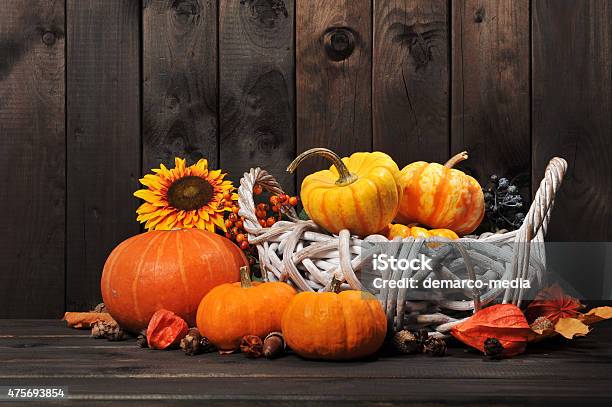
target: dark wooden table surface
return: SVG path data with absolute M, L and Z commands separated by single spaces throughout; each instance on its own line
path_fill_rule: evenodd
M 354 405 L 358 401 L 365 404 L 468 405 L 538 405 L 557 406 L 612 405 L 612 323 L 603 322 L 587 337 L 571 342 L 560 340 L 533 347 L 528 354 L 502 361 L 487 361 L 476 353 L 459 346 L 450 346 L 448 357 L 436 358 L 421 356 L 381 356 L 375 360 L 341 363 L 307 361 L 291 355 L 275 360 L 249 360 L 240 354 L 225 356 L 210 354 L 188 357 L 180 351 L 154 351 L 138 348 L 134 340 L 115 342 L 88 338 L 89 332 L 67 329 L 62 322 L 53 320 L 0 320 L 0 386 L 66 386 L 71 400 L 79 405 L 106 405 L 124 401 L 133 405 L 202 404 L 227 403 L 231 404 L 266 405 L 275 402 L 282 404 L 324 404 L 328 403 Z

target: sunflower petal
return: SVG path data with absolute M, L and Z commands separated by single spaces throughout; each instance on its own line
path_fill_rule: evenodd
M 222 171 L 220 170 L 211 170 L 213 171 L 209 171 L 209 176 L 208 174 L 209 179 L 214 180 L 216 180 L 218 178 Z
M 220 228 L 221 230 L 225 232 L 226 230 L 226 229 L 223 217 L 218 215 L 215 215 L 211 217 L 211 218 L 214 224 Z
M 198 229 L 206 229 L 206 224 L 202 218 L 198 218 L 197 222 L 195 224 Z
M 208 164 L 207 159 L 201 159 L 193 166 L 195 167 L 201 171 L 206 171 L 208 168 Z
M 150 203 L 154 203 L 159 201 L 162 197 L 157 193 L 148 189 L 142 189 L 137 191 L 132 194 L 136 197 L 140 198 Z
M 207 222 L 210 221 L 209 213 L 207 209 L 206 208 L 208 207 L 204 207 L 198 210 L 198 214 L 200 218 Z

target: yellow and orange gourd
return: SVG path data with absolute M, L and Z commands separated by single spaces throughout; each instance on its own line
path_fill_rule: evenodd
M 202 335 L 206 337 L 222 352 L 230 352 L 237 349 L 243 336 L 248 335 L 255 335 L 264 339 L 267 334 L 281 330 L 281 320 L 283 313 L 296 293 L 295 289 L 283 282 L 272 282 L 260 283 L 251 281 L 247 267 L 242 267 L 240 271 L 241 281 L 237 283 L 220 285 L 212 290 L 202 299 L 197 312 L 197 326 Z
M 313 221 L 331 233 L 337 234 L 343 229 L 348 229 L 351 233 L 362 237 L 378 232 L 396 217 L 400 196 L 398 184 L 400 174 L 397 165 L 388 155 L 381 152 L 358 152 L 342 159 L 332 151 L 322 148 L 314 148 L 303 153 L 290 164 L 288 171 L 292 173 L 305 158 L 318 155 L 329 159 L 333 164 L 330 169 L 316 172 L 306 176 L 301 185 L 301 199 L 307 214 Z
M 463 152 L 456 155 L 443 165 L 436 163 L 429 163 L 421 161 L 412 163 L 401 170 L 400 182 L 401 192 L 401 199 L 396 220 L 402 224 L 416 223 L 437 229 L 441 228 L 450 229 L 460 235 L 466 234 L 475 230 L 481 222 L 484 215 L 484 198 L 482 190 L 478 182 L 473 178 L 458 170 L 452 168 L 455 164 L 468 158 L 467 153 Z

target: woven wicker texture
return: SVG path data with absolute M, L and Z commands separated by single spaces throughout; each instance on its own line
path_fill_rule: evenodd
M 285 213 L 290 221 L 280 221 L 268 228 L 261 227 L 256 217 L 253 188 L 257 183 L 271 194 L 284 193 L 277 181 L 263 169 L 255 168 L 244 174 L 239 187 L 239 214 L 245 218 L 244 227 L 248 234 L 249 242 L 257 247 L 261 267 L 265 278 L 271 281 L 287 281 L 301 291 L 328 291 L 333 276 L 344 282 L 342 289 L 366 289 L 358 276 L 371 262 L 372 256 L 382 250 L 398 259 L 413 259 L 423 254 L 431 258 L 433 270 L 411 271 L 382 271 L 380 277 L 385 280 L 414 279 L 420 281 L 427 279 L 454 280 L 513 280 L 521 278 L 533 282 L 543 282 L 546 261 L 543 243 L 555 197 L 567 168 L 566 160 L 554 157 L 548 165 L 535 197 L 522 225 L 518 230 L 501 234 L 486 233 L 479 236 L 466 236 L 454 241 L 438 237 L 425 240 L 421 238 L 394 239 L 391 244 L 383 235 L 372 235 L 362 239 L 350 235 L 349 230 L 342 230 L 338 236 L 327 233 L 310 220 L 300 220 L 292 208 Z M 524 298 L 525 288 L 497 287 L 480 292 L 475 289 L 461 288 L 452 293 L 410 288 L 390 288 L 386 286 L 374 291 L 384 307 L 390 325 L 396 330 L 426 327 L 443 335 L 462 320 L 455 317 L 458 311 L 474 311 L 491 302 L 498 301 L 520 305 Z

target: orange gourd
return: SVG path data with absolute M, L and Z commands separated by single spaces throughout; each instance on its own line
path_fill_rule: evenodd
M 287 344 L 291 349 L 302 357 L 314 359 L 342 360 L 363 358 L 376 352 L 384 342 L 387 328 L 387 321 L 381 304 L 373 295 L 367 292 L 348 290 L 339 293 L 333 292 L 302 292 L 295 296 L 287 308 L 282 319 L 282 331 Z M 339 282 L 334 279 L 333 288 L 339 287 Z
M 299 155 L 288 167 L 288 171 L 293 172 L 304 159 L 313 156 L 323 156 L 333 163 L 330 169 L 316 172 L 306 176 L 301 185 L 301 199 L 307 214 L 317 224 L 332 233 L 337 234 L 343 229 L 348 229 L 351 233 L 362 237 L 378 232 L 396 216 L 399 202 L 399 167 L 388 155 L 381 152 L 358 152 L 342 159 L 332 151 L 322 148 L 314 148 Z
M 484 198 L 482 190 L 478 182 L 473 178 L 458 170 L 452 168 L 455 164 L 468 158 L 467 153 L 463 152 L 456 155 L 443 165 L 435 163 L 427 163 L 422 161 L 411 163 L 401 170 L 400 183 L 402 191 L 398 214 L 396 220 L 401 223 L 418 223 L 433 228 L 439 228 L 450 229 L 461 235 L 474 231 L 480 224 L 484 215 Z
M 449 229 L 434 229 L 428 230 L 424 228 L 416 226 L 412 226 L 412 227 L 401 224 L 393 224 L 388 227 L 386 234 L 386 237 L 391 240 L 396 237 L 406 238 L 409 237 L 424 237 L 424 238 L 440 236 L 453 240 L 458 239 L 458 235 L 453 231 Z
M 197 326 L 202 335 L 206 337 L 222 352 L 229 352 L 237 349 L 243 336 L 248 335 L 255 335 L 264 339 L 269 333 L 281 330 L 281 318 L 286 308 L 296 293 L 295 289 L 283 282 L 251 282 L 247 268 L 243 267 L 240 271 L 242 281 L 238 283 L 220 285 L 212 290 L 202 299 L 197 312 Z
M 190 326 L 194 326 L 197 308 L 202 298 L 214 287 L 220 284 L 239 281 L 239 268 L 247 263 L 244 253 L 229 240 L 219 235 L 199 229 L 180 229 L 168 231 L 152 231 L 134 236 L 121 243 L 112 251 L 105 264 L 101 280 L 101 289 L 104 302 L 113 318 L 125 329 L 136 332 L 146 328 L 152 315 L 158 310 L 163 308 L 175 313 L 185 320 Z

